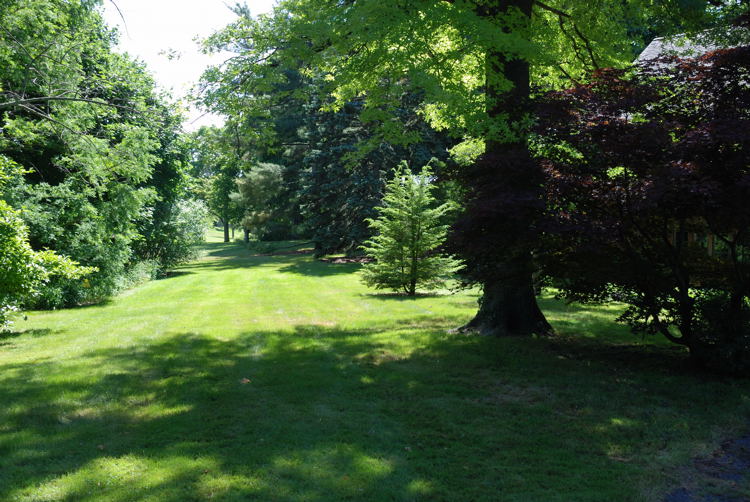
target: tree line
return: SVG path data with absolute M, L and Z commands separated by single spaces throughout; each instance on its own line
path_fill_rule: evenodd
M 181 131 L 182 115 L 167 95 L 159 91 L 143 64 L 113 50 L 116 34 L 104 24 L 96 1 L 32 0 L 2 0 L 0 8 L 0 210 L 4 240 L 0 258 L 0 325 L 6 325 L 9 313 L 23 303 L 27 307 L 54 308 L 97 302 L 141 280 L 161 275 L 193 254 L 193 244 L 202 239 L 208 213 L 203 203 L 190 195 L 189 144 Z
M 729 249 L 729 260 L 698 252 L 695 239 L 684 238 L 686 226 L 716 228 L 706 212 L 687 211 L 688 200 L 716 209 L 720 204 L 707 199 L 732 199 L 737 212 L 748 169 L 741 155 L 745 134 L 718 138 L 710 110 L 727 99 L 713 72 L 727 66 L 700 64 L 697 70 L 685 70 L 686 61 L 654 65 L 679 71 L 602 73 L 605 68 L 627 68 L 651 38 L 686 33 L 726 41 L 737 32 L 728 27 L 747 10 L 742 2 L 545 2 L 534 0 L 458 0 L 399 2 L 290 0 L 279 5 L 272 13 L 253 18 L 245 7 L 237 8 L 238 20 L 206 40 L 207 49 L 234 52 L 229 61 L 204 73 L 201 96 L 206 106 L 230 117 L 230 127 L 251 146 L 241 151 L 247 167 L 234 172 L 251 183 L 252 164 L 277 164 L 278 199 L 286 204 L 287 214 L 250 220 L 303 225 L 293 217 L 307 214 L 319 253 L 348 248 L 337 225 L 358 225 L 373 216 L 351 210 L 360 182 L 380 193 L 386 173 L 421 147 L 432 156 L 448 153 L 445 172 L 436 174 L 448 197 L 462 207 L 451 228 L 447 249 L 463 259 L 462 281 L 482 288 L 478 313 L 462 330 L 498 336 L 554 334 L 535 299 L 540 286 L 552 284 L 563 298 L 585 301 L 624 301 L 629 307 L 621 320 L 687 346 L 699 362 L 717 368 L 747 373 L 749 313 L 743 219 L 729 218 L 712 234 Z M 652 189 L 657 178 L 668 187 L 679 164 L 704 175 L 682 178 L 670 198 Z M 711 155 L 721 153 L 734 159 L 728 178 L 713 179 Z M 743 98 L 749 91 L 741 84 L 728 102 L 742 106 L 725 120 L 739 125 L 748 111 Z M 692 272 L 694 255 L 704 262 L 713 261 L 711 278 Z M 308 203 L 304 193 L 316 194 L 323 204 Z M 731 64 L 743 69 L 742 55 L 734 55 Z M 336 233 L 331 245 L 325 243 L 329 229 Z M 717 321 L 731 311 L 730 324 Z M 707 149 L 699 157 L 695 145 Z M 267 200 L 264 208 L 280 207 Z
M 536 0 L 284 1 L 269 14 L 253 18 L 247 6 L 235 6 L 236 21 L 205 40 L 206 51 L 231 51 L 233 57 L 204 73 L 197 96 L 205 107 L 227 116 L 226 125 L 183 135 L 179 108 L 158 89 L 142 64 L 112 50 L 117 35 L 105 26 L 95 0 L 0 0 L 0 287 L 0 324 L 19 306 L 51 308 L 97 302 L 141 280 L 162 275 L 191 256 L 210 216 L 223 224 L 226 241 L 235 226 L 249 239 L 305 239 L 314 242 L 315 254 L 373 252 L 381 256 L 364 274 L 388 275 L 382 266 L 396 239 L 413 235 L 381 218 L 395 213 L 408 193 L 429 203 L 419 214 L 439 236 L 449 227 L 445 248 L 437 250 L 435 241 L 418 253 L 438 264 L 444 251 L 461 259 L 460 281 L 483 291 L 476 316 L 461 330 L 497 336 L 554 335 L 535 298 L 540 288 L 550 285 L 561 298 L 587 302 L 622 301 L 627 307 L 621 319 L 638 331 L 656 333 L 685 346 L 702 365 L 743 374 L 750 371 L 750 320 L 746 191 L 749 185 L 746 155 L 748 100 L 747 5 L 733 1 L 544 2 Z M 636 69 L 629 65 L 650 38 L 681 33 L 705 37 L 715 46 L 735 47 L 691 59 L 664 59 Z M 442 267 L 455 271 L 458 262 L 447 260 Z M 412 295 L 416 285 L 401 281 Z

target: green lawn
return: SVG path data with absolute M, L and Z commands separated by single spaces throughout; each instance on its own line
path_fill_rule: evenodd
M 207 243 L 204 258 L 168 278 L 143 285 L 103 305 L 53 312 L 34 312 L 16 325 L 20 333 L 0 336 L 0 501 L 330 501 L 334 500 L 559 501 L 657 500 L 670 488 L 695 479 L 690 458 L 713 451 L 722 439 L 742 432 L 750 410 L 749 382 L 693 374 L 682 353 L 666 344 L 645 344 L 611 321 L 618 309 L 567 307 L 548 299 L 543 307 L 562 335 L 559 339 L 494 339 L 448 335 L 447 330 L 469 319 L 475 308 L 476 294 L 407 298 L 373 294 L 358 282 L 356 264 L 320 263 L 305 255 L 254 256 L 239 244 Z M 750 496 L 748 485 L 716 487 Z

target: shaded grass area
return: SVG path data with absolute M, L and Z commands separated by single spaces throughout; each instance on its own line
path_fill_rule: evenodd
M 509 500 L 656 500 L 679 484 L 692 457 L 712 451 L 724 438 L 744 428 L 750 408 L 750 389 L 746 381 L 725 380 L 692 372 L 681 350 L 636 338 L 611 322 L 617 307 L 582 308 L 544 299 L 544 308 L 562 335 L 556 340 L 491 339 L 448 335 L 447 330 L 470 319 L 476 304 L 476 294 L 426 296 L 408 300 L 374 295 L 356 280 L 357 265 L 317 263 L 308 256 L 257 256 L 238 244 L 206 244 L 203 258 L 169 278 L 144 285 L 105 305 L 65 311 L 33 313 L 18 333 L 0 338 L 0 501 L 150 501 Z M 742 483 L 726 488 L 739 496 L 750 494 Z

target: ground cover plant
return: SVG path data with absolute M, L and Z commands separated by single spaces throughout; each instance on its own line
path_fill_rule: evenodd
M 222 242 L 218 231 L 200 259 L 167 278 L 148 283 L 100 305 L 55 312 L 34 312 L 0 343 L 0 501 L 122 501 L 261 500 L 300 501 L 359 500 L 657 500 L 693 476 L 690 458 L 713 452 L 723 439 L 741 434 L 750 410 L 750 390 L 746 380 L 727 380 L 691 371 L 683 348 L 641 341 L 613 322 L 621 308 L 616 305 L 594 308 L 563 305 L 546 297 L 540 304 L 560 335 L 557 339 L 503 339 L 449 335 L 447 331 L 470 318 L 476 306 L 476 293 L 409 298 L 372 294 L 357 278 L 358 264 L 319 262 L 284 245 L 279 252 L 255 255 L 241 244 Z M 750 497 L 748 483 L 721 480 L 715 489 L 738 496 Z

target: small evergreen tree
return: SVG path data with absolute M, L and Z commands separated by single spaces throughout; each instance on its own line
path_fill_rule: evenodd
M 394 171 L 393 177 L 387 184 L 382 207 L 377 207 L 379 218 L 367 220 L 376 235 L 361 247 L 375 261 L 364 266 L 362 276 L 364 283 L 377 289 L 387 288 L 414 296 L 418 287 L 428 290 L 436 289 L 444 285 L 446 280 L 461 267 L 461 263 L 452 257 L 440 254 L 437 249 L 445 240 L 447 228 L 441 221 L 452 205 L 447 203 L 435 207 L 435 199 L 432 194 L 434 186 L 431 182 L 432 175 L 429 165 L 424 166 L 420 174 L 414 176 L 403 161 Z

